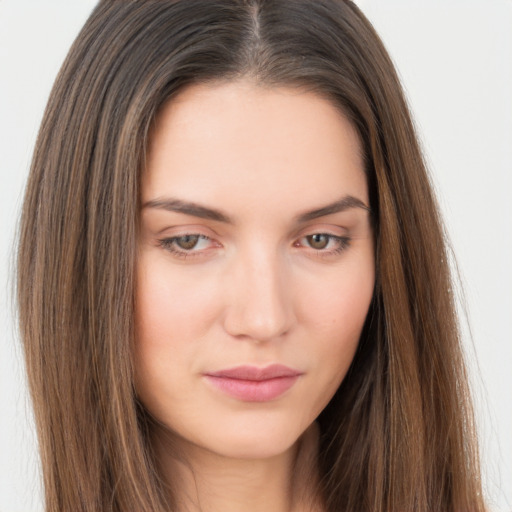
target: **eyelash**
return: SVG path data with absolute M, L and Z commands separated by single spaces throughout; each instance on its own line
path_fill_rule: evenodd
M 184 259 L 192 257 L 197 257 L 202 255 L 209 249 L 201 250 L 194 250 L 197 243 L 189 250 L 177 247 L 177 241 L 189 237 L 197 237 L 198 240 L 213 241 L 209 236 L 193 233 L 188 233 L 178 236 L 166 238 L 158 240 L 159 246 L 173 255 Z M 337 255 L 343 252 L 350 246 L 351 241 L 350 237 L 334 235 L 329 233 L 323 233 L 319 232 L 301 237 L 292 245 L 295 247 L 302 247 L 299 241 L 316 236 L 328 237 L 327 247 L 333 240 L 336 244 L 336 247 L 332 249 L 317 249 L 309 247 L 314 252 L 316 256 L 327 257 Z
M 158 241 L 160 246 L 167 251 L 178 257 L 185 259 L 185 258 L 194 257 L 201 255 L 204 251 L 193 250 L 195 246 L 188 250 L 178 247 L 176 243 L 178 240 L 183 239 L 187 237 L 196 237 L 200 240 L 212 240 L 211 238 L 204 235 L 192 233 L 188 233 L 179 236 L 167 238 L 162 239 Z
M 346 236 L 341 236 L 335 235 L 328 233 L 324 233 L 321 232 L 308 235 L 302 237 L 294 243 L 294 247 L 300 247 L 299 242 L 300 240 L 307 239 L 317 236 L 326 237 L 328 238 L 327 247 L 331 242 L 335 242 L 336 246 L 332 249 L 316 249 L 313 247 L 308 247 L 311 249 L 318 255 L 324 257 L 340 254 L 350 246 L 351 239 Z

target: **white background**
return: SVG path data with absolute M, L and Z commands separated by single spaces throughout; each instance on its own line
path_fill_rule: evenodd
M 510 198 L 512 191 L 512 0 L 430 0 L 359 0 L 359 4 L 380 33 L 399 69 L 415 116 L 456 255 L 465 291 L 468 322 L 465 339 L 477 404 L 486 489 L 491 511 L 512 512 L 512 210 Z M 41 512 L 42 506 L 38 477 L 36 448 L 13 314 L 11 287 L 14 236 L 23 187 L 37 130 L 51 85 L 69 46 L 96 2 L 90 0 L 0 0 L 0 291 L 0 507 L 0 512 Z

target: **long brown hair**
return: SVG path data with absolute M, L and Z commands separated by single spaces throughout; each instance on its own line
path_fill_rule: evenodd
M 52 90 L 37 142 L 24 203 L 18 261 L 19 318 L 39 439 L 48 512 L 146 511 L 159 512 L 172 508 L 172 497 L 166 491 L 148 440 L 148 424 L 143 408 L 137 403 L 132 378 L 134 282 L 139 204 L 139 185 L 150 128 L 162 105 L 190 83 L 249 78 L 259 85 L 301 87 L 328 98 L 355 124 L 364 148 L 376 239 L 376 289 L 356 357 L 338 392 L 318 419 L 321 432 L 319 459 L 321 494 L 327 511 L 483 511 L 473 422 L 453 301 L 444 233 L 410 115 L 392 63 L 374 29 L 352 2 L 340 0 L 112 0 L 99 3 L 73 45 Z

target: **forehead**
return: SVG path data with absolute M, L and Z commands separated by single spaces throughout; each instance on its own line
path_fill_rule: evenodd
M 227 201 L 234 209 L 249 210 L 263 204 L 277 207 L 295 201 L 301 207 L 337 200 L 342 194 L 352 194 L 367 203 L 367 189 L 360 140 L 352 125 L 331 102 L 313 93 L 290 88 L 264 88 L 248 82 L 231 82 L 191 86 L 167 103 L 160 113 L 151 134 L 142 186 L 143 202 L 167 195 L 209 204 Z

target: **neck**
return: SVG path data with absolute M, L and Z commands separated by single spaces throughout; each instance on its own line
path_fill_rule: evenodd
M 312 425 L 304 434 L 288 451 L 272 457 L 257 459 L 237 459 L 225 457 L 192 445 L 187 445 L 185 450 L 179 444 L 168 432 L 154 437 L 156 453 L 165 476 L 174 492 L 179 512 L 255 512 L 311 512 L 320 510 L 316 502 L 316 485 L 317 479 L 316 462 L 318 434 L 316 425 Z

